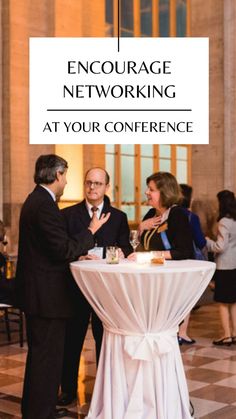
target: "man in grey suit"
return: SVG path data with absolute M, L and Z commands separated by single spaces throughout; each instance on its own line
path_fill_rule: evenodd
M 23 205 L 20 218 L 18 265 L 17 263 L 16 281 L 18 305 L 25 312 L 28 349 L 22 401 L 22 409 L 23 419 L 52 419 L 65 415 L 63 409 L 55 410 L 62 366 L 66 321 L 73 313 L 70 277 L 68 273 L 70 262 L 78 259 L 81 254 L 94 246 L 94 235 L 97 231 L 108 219 L 110 215 L 104 215 L 99 219 L 94 217 L 89 225 L 71 238 L 67 234 L 62 216 L 56 202 L 63 193 L 66 184 L 67 162 L 58 156 L 52 154 L 40 156 L 36 163 L 34 179 L 36 186 Z

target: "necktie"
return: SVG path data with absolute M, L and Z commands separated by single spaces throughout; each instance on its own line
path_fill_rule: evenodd
M 94 206 L 91 208 L 91 210 L 93 214 L 92 218 L 97 217 L 97 215 L 98 207 Z

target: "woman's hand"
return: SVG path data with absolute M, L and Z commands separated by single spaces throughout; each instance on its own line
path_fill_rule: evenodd
M 139 226 L 139 234 L 141 235 L 144 230 L 150 230 L 158 226 L 161 222 L 161 214 L 160 216 L 156 216 L 151 218 L 149 218 L 141 222 Z
M 127 256 L 127 259 L 131 261 L 136 261 L 136 256 L 135 252 L 132 253 Z

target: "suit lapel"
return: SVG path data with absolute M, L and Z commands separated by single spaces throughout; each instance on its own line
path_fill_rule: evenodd
M 79 210 L 80 214 L 79 215 L 83 224 L 87 227 L 90 223 L 91 219 L 86 206 L 86 202 L 84 199 L 79 205 L 78 207 L 80 211 Z
M 101 213 L 101 214 L 104 213 L 106 214 L 107 213 L 110 211 L 110 203 L 108 202 L 108 198 L 105 194 L 104 198 L 104 202 L 103 207 Z

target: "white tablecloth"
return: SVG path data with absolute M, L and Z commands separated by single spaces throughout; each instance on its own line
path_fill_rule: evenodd
M 138 265 L 134 262 L 123 261 L 118 265 L 108 265 L 104 261 L 91 261 L 75 262 L 71 264 L 71 270 L 78 285 L 104 324 L 104 335 L 100 358 L 91 405 L 87 418 L 92 419 L 190 419 L 189 398 L 183 366 L 176 335 L 179 324 L 190 311 L 201 295 L 212 277 L 215 269 L 215 263 L 189 260 L 181 261 L 169 261 L 163 266 Z

